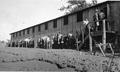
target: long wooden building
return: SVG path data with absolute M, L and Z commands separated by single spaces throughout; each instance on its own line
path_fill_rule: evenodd
M 107 41 L 112 38 L 115 37 L 114 39 L 115 41 L 116 46 L 120 47 L 119 42 L 120 44 L 120 1 L 105 1 L 107 2 L 100 3 L 96 5 L 89 7 L 73 13 L 66 15 L 50 20 L 43 23 L 32 26 L 19 31 L 14 32 L 10 34 L 11 36 L 11 46 L 13 43 L 20 42 L 18 41 L 23 40 L 29 37 L 33 39 L 34 40 L 34 44 L 35 46 L 33 47 L 37 47 L 37 40 L 41 37 L 46 36 L 50 36 L 48 37 L 53 38 L 51 37 L 58 33 L 61 33 L 65 35 L 65 34 L 72 33 L 76 38 L 77 32 L 81 32 L 83 31 L 80 31 L 84 29 L 84 25 L 83 21 L 86 20 L 88 20 L 90 25 L 93 25 L 95 22 L 94 17 L 96 13 L 96 9 L 98 11 L 103 11 L 105 15 L 106 23 L 107 40 Z M 101 36 L 102 31 L 96 31 L 92 33 L 93 37 L 99 41 L 100 38 L 99 37 L 100 34 Z

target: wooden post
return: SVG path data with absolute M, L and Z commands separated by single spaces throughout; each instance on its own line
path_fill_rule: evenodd
M 103 49 L 105 52 L 106 46 L 106 30 L 105 19 L 103 21 L 103 39 L 102 37 L 103 45 Z
M 78 31 L 76 31 L 76 43 L 77 51 L 79 51 L 78 43 L 78 39 L 79 35 L 78 36 Z
M 18 49 L 20 47 L 19 40 L 18 42 Z
M 77 46 L 77 51 L 79 51 L 78 42 L 78 38 L 76 38 Z
M 103 55 L 104 57 L 105 55 L 105 54 L 102 48 L 101 49 L 102 44 L 98 44 L 99 47 Z
M 82 43 L 84 43 L 84 31 L 82 29 Z
M 27 40 L 26 42 L 26 49 L 27 47 Z
M 109 18 L 110 12 L 110 6 L 111 5 L 107 4 L 107 18 Z
M 91 33 L 90 29 L 90 25 L 88 25 L 89 33 L 89 44 L 90 52 L 92 52 L 92 39 L 91 35 L 90 31 Z
M 111 30 L 110 25 L 108 21 L 109 18 L 110 20 L 109 16 L 110 18 L 110 6 L 111 5 L 107 4 L 107 27 L 109 31 Z
M 37 37 L 34 37 L 34 48 L 37 48 L 38 44 L 37 43 Z
M 25 46 L 27 49 L 27 41 L 25 41 L 26 45 L 25 43 L 26 46 Z

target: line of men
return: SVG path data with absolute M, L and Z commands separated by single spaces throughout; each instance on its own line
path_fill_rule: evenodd
M 12 43 L 7 46 L 9 47 L 25 47 L 30 48 L 34 48 L 34 40 L 31 40 L 27 38 L 25 40 L 15 41 L 17 42 L 12 42 Z
M 37 41 L 37 48 L 50 49 L 51 47 L 51 42 L 50 37 L 46 36 L 42 37 Z
M 76 41 L 75 37 L 71 34 L 69 33 L 68 35 L 64 36 L 61 34 L 56 34 L 55 37 L 54 35 L 52 39 L 46 37 L 46 39 L 40 38 L 40 40 L 38 42 L 38 48 L 46 48 L 59 49 L 76 49 Z
M 66 35 L 58 34 L 57 34 L 51 38 L 47 36 L 41 37 L 39 40 L 38 38 L 37 44 L 37 48 L 50 49 L 76 49 L 76 40 L 74 36 L 70 33 Z M 31 38 L 26 38 L 26 39 L 15 42 L 12 42 L 11 46 L 10 44 L 7 46 L 12 47 L 19 47 L 34 48 L 35 47 L 34 40 Z

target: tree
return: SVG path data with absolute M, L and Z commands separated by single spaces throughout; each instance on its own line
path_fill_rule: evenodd
M 86 0 L 68 0 L 67 3 L 68 5 L 66 6 L 62 6 L 59 10 L 61 11 L 65 11 L 65 15 L 66 14 L 72 13 L 85 8 L 92 6 L 96 4 L 97 4 L 97 0 L 92 0 L 92 3 L 87 3 Z
M 92 0 L 92 5 L 96 5 L 97 4 L 97 0 Z

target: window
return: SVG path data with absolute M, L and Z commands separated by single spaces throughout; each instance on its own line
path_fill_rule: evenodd
M 35 27 L 33 27 L 32 30 L 33 34 L 35 31 Z
M 21 30 L 19 33 L 19 36 L 21 36 Z
M 82 21 L 83 21 L 83 12 L 79 11 L 78 13 L 77 11 L 77 22 Z
M 120 42 L 120 37 L 118 37 L 118 45 Z
M 29 34 L 29 29 L 27 29 L 27 34 Z
M 41 26 L 39 24 L 38 28 L 38 32 L 42 31 L 41 30 Z
M 17 36 L 18 32 L 17 34 L 16 32 L 16 38 Z
M 64 25 L 67 25 L 68 23 L 68 16 L 65 16 L 64 19 Z
M 15 37 L 14 33 L 13 35 L 13 39 Z
M 25 30 L 23 30 L 23 35 L 25 35 Z
M 57 26 L 57 20 L 54 20 L 53 23 L 53 28 L 56 28 Z
M 48 23 L 45 23 L 45 30 L 49 29 L 48 28 Z

